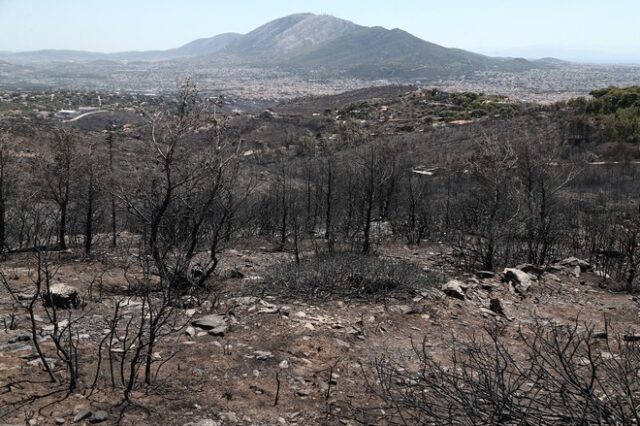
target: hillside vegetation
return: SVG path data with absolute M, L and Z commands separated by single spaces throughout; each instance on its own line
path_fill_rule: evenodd
M 570 105 L 586 118 L 591 120 L 605 132 L 606 137 L 613 141 L 630 143 L 640 148 L 640 86 L 633 86 L 624 88 L 612 87 L 596 90 L 591 92 L 592 99 L 577 98 L 570 101 Z

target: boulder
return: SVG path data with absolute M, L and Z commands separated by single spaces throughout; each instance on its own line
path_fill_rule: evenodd
M 521 264 L 523 265 L 518 265 L 516 268 L 524 272 L 531 274 L 537 275 L 541 275 L 545 272 L 545 268 L 531 264 Z
M 506 306 L 502 300 L 495 298 L 490 300 L 489 309 L 493 312 L 497 314 L 502 316 L 511 322 L 513 320 L 513 316 L 510 311 L 510 309 Z
M 525 272 L 519 269 L 515 268 L 506 268 L 503 272 L 505 282 L 510 282 L 516 292 L 522 295 L 526 294 L 532 283 L 531 277 Z
M 212 314 L 192 320 L 191 324 L 195 327 L 205 330 L 209 330 L 209 334 L 216 335 L 224 335 L 228 329 L 227 319 L 223 316 L 218 314 Z
M 468 285 L 461 281 L 457 280 L 450 280 L 442 286 L 441 290 L 448 296 L 454 298 L 462 300 L 466 299 L 465 298 L 465 291 L 469 288 Z
M 77 308 L 80 304 L 80 300 L 78 296 L 79 293 L 77 288 L 69 285 L 68 284 L 57 284 L 51 285 L 48 292 L 46 290 L 43 294 L 44 305 L 48 307 L 53 307 L 61 309 Z
M 575 257 L 568 257 L 568 258 L 561 260 L 558 264 L 567 268 L 575 268 L 576 266 L 580 268 L 581 272 L 585 272 L 590 271 L 591 267 L 590 263 L 582 259 L 579 259 Z
M 570 270 L 570 271 L 572 275 L 576 278 L 580 278 L 580 277 L 582 270 L 580 266 L 578 265 L 577 265 Z

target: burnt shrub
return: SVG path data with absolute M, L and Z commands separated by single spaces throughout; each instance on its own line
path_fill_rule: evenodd
M 359 300 L 374 300 L 392 297 L 401 299 L 413 297 L 418 293 L 433 289 L 444 280 L 439 274 L 432 272 L 425 272 L 417 266 L 407 261 L 396 259 L 350 253 L 340 253 L 331 255 L 321 255 L 302 260 L 299 264 L 293 262 L 280 264 L 271 268 L 264 279 L 251 291 L 255 294 L 264 294 L 287 298 L 321 301 L 342 299 Z
M 379 399 L 382 405 L 369 404 L 353 409 L 354 417 L 362 424 L 483 425 L 637 425 L 640 421 L 638 409 L 640 402 L 640 346 L 632 335 L 622 335 L 612 332 L 608 320 L 603 331 L 597 331 L 592 324 L 561 325 L 538 319 L 534 324 L 518 327 L 514 341 L 505 337 L 507 331 L 504 325 L 488 326 L 467 341 L 453 341 L 449 357 L 433 352 L 427 341 L 414 344 L 414 356 L 398 362 L 396 355 L 378 357 L 362 370 L 367 382 L 366 393 Z M 380 422 L 380 412 L 384 413 L 384 422 Z

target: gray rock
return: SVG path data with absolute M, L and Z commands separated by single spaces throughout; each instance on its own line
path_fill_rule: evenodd
M 465 298 L 465 291 L 469 288 L 466 284 L 460 281 L 456 280 L 450 280 L 442 286 L 441 290 L 448 296 L 454 298 L 462 300 L 466 299 Z
M 221 337 L 225 335 L 228 330 L 229 327 L 226 325 L 222 326 L 221 326 L 208 330 L 208 334 L 215 337 Z
M 22 293 L 16 293 L 16 298 L 20 301 L 29 301 L 33 299 L 35 295 L 35 293 L 30 293 L 24 292 Z
M 77 423 L 90 417 L 92 413 L 89 409 L 81 409 L 76 413 L 73 419 L 73 423 Z
M 254 305 L 258 303 L 259 303 L 260 299 L 256 297 L 248 296 L 244 297 L 238 297 L 229 299 L 227 303 L 231 306 L 245 306 Z
M 102 410 L 98 410 L 100 411 L 97 411 L 92 414 L 90 420 L 89 418 L 90 423 L 100 423 L 107 420 L 109 416 L 107 411 Z
M 77 308 L 80 304 L 80 300 L 78 296 L 79 293 L 77 288 L 66 284 L 59 283 L 50 286 L 49 291 L 43 293 L 43 298 L 45 305 L 49 307 L 54 306 L 57 308 L 62 309 Z
M 571 271 L 572 275 L 576 278 L 580 278 L 581 273 L 582 271 L 580 266 L 576 265 Z
M 32 337 L 31 334 L 24 333 L 13 337 L 9 339 L 8 343 L 11 344 L 30 341 Z
M 590 263 L 582 259 L 579 259 L 575 257 L 569 257 L 558 262 L 559 265 L 569 268 L 573 268 L 577 266 L 580 267 L 581 272 L 585 272 L 590 271 L 591 267 Z
M 258 309 L 258 313 L 261 314 L 275 314 L 279 312 L 279 307 L 276 305 L 272 304 L 268 304 L 264 302 L 263 303 L 263 307 Z
M 562 266 L 557 264 L 552 264 L 548 266 L 547 265 L 546 271 L 552 273 L 560 272 L 566 269 Z
M 516 268 L 520 270 L 530 274 L 541 275 L 545 272 L 545 268 L 531 264 L 521 264 L 523 265 L 518 265 Z
M 495 298 L 490 300 L 489 309 L 493 312 L 504 317 L 511 322 L 514 318 L 508 306 L 507 307 L 503 301 L 499 299 Z
M 406 305 L 393 305 L 388 307 L 388 311 L 392 313 L 400 314 L 405 315 L 411 314 L 418 313 L 418 311 L 414 306 Z
M 216 314 L 211 314 L 192 320 L 192 326 L 206 330 L 218 329 L 222 328 L 226 329 L 228 327 L 226 318 L 222 315 Z
M 28 365 L 35 366 L 39 366 L 43 368 L 44 368 L 44 366 L 41 359 L 37 358 L 27 362 Z M 54 369 L 55 367 L 56 360 L 51 358 L 45 358 L 45 361 L 48 365 L 50 369 Z
M 193 422 L 190 422 L 185 424 L 184 426 L 217 426 L 221 425 L 217 422 L 211 419 L 204 419 Z
M 29 351 L 33 350 L 31 344 L 13 343 L 15 344 L 8 344 L 0 345 L 0 353 L 3 352 L 16 352 Z
M 532 284 L 532 281 L 529 275 L 525 272 L 519 269 L 513 268 L 507 268 L 503 270 L 504 277 L 504 281 L 510 282 L 516 292 L 522 295 L 525 295 Z
M 259 360 L 264 361 L 270 359 L 274 357 L 272 353 L 269 351 L 255 351 L 254 354 L 256 359 Z

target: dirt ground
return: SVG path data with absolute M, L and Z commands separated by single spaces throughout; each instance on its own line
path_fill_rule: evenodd
M 375 414 L 379 403 L 366 390 L 367 366 L 382 355 L 411 363 L 414 343 L 424 341 L 430 353 L 446 358 L 453 339 L 466 339 L 496 321 L 507 325 L 507 335 L 515 335 L 519 326 L 539 320 L 551 320 L 560 324 L 591 323 L 602 328 L 606 317 L 619 332 L 640 333 L 638 301 L 629 295 L 612 293 L 600 287 L 601 278 L 591 271 L 580 274 L 569 268 L 543 274 L 522 297 L 498 274 L 492 278 L 479 278 L 471 274 L 456 274 L 448 262 L 448 254 L 437 246 L 419 248 L 396 245 L 380 249 L 380 255 L 409 260 L 424 269 L 439 271 L 470 285 L 463 300 L 450 297 L 438 290 L 426 291 L 408 300 L 386 300 L 374 303 L 334 301 L 317 304 L 306 300 L 292 301 L 269 297 L 239 297 L 256 282 L 270 265 L 289 259 L 289 255 L 271 250 L 268 244 L 252 243 L 224 253 L 219 281 L 219 297 L 195 308 L 176 310 L 175 331 L 160 341 L 154 351 L 154 369 L 162 364 L 153 385 L 135 387 L 131 404 L 122 404 L 122 387 L 113 388 L 103 366 L 94 391 L 90 389 L 96 373 L 98 348 L 109 327 L 109 322 L 125 278 L 116 258 L 89 261 L 71 256 L 60 265 L 53 281 L 78 287 L 86 306 L 61 313 L 78 320 L 73 329 L 78 341 L 80 380 L 76 393 L 68 394 L 65 386 L 50 383 L 29 339 L 30 322 L 27 310 L 4 287 L 0 291 L 0 424 L 72 424 L 81 410 L 107 412 L 102 424 L 151 425 L 294 425 L 355 424 L 350 414 L 353 407 L 367 407 Z M 14 292 L 24 298 L 33 290 L 33 269 L 29 255 L 12 255 L 0 266 Z M 38 302 L 36 311 L 39 340 L 47 357 L 57 359 L 45 310 Z M 192 320 L 214 312 L 224 317 L 229 327 L 221 337 L 191 325 Z M 130 296 L 121 310 L 125 318 L 139 317 L 141 301 Z M 509 312 L 510 320 L 489 310 L 490 299 L 500 299 Z M 53 366 L 58 377 L 65 377 L 64 365 L 58 361 Z M 378 410 L 377 424 L 385 424 L 384 411 Z M 100 421 L 90 416 L 75 424 Z

